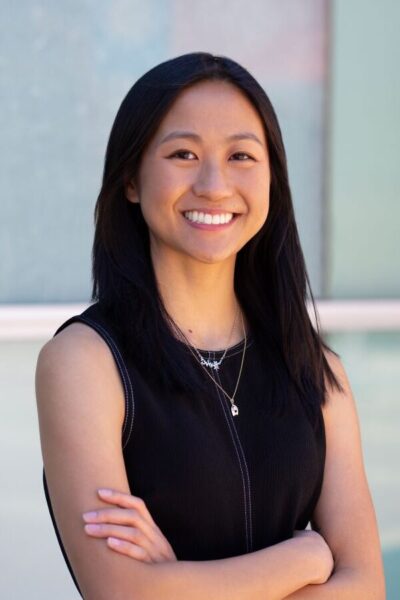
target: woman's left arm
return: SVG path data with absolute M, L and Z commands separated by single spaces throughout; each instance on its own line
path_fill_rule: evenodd
M 377 521 L 364 467 L 360 428 L 356 405 L 346 373 L 340 359 L 330 352 L 326 352 L 326 357 L 332 369 L 342 384 L 345 394 L 328 387 L 327 402 L 323 410 L 326 435 L 326 460 L 322 490 L 310 525 L 324 537 L 332 552 L 335 565 L 332 575 L 326 583 L 319 585 L 309 585 L 286 597 L 293 600 L 385 600 L 385 581 Z

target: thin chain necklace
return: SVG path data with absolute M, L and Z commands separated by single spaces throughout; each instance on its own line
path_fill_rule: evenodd
M 244 334 L 244 342 L 245 340 L 243 351 L 240 369 L 234 392 L 232 397 L 228 395 L 221 385 L 215 380 L 202 363 L 194 352 L 191 346 L 183 332 L 181 330 L 180 332 L 183 336 L 187 342 L 186 344 L 193 355 L 207 374 L 212 380 L 231 402 L 231 412 L 233 416 L 237 416 L 239 414 L 239 410 L 237 406 L 234 401 L 235 396 L 237 391 L 243 367 L 245 354 L 247 345 L 247 337 L 242 312 L 241 317 L 243 330 Z

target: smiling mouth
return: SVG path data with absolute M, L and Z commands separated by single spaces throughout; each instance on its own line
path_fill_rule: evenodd
M 233 221 L 238 217 L 240 213 L 231 212 L 214 209 L 209 211 L 199 210 L 194 209 L 192 210 L 183 211 L 182 214 L 186 220 L 193 224 L 209 226 L 218 226 L 227 225 Z

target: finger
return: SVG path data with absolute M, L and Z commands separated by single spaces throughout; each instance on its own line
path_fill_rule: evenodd
M 105 538 L 112 537 L 127 541 L 143 546 L 144 537 L 138 529 L 131 527 L 111 524 L 105 523 L 107 524 L 86 524 L 84 527 L 85 532 L 92 537 L 101 538 Z
M 124 508 L 134 508 L 138 510 L 142 515 L 145 518 L 151 523 L 155 523 L 143 499 L 139 497 L 109 489 L 99 489 L 98 492 L 103 501 L 118 505 Z
M 102 523 L 136 527 L 138 529 L 152 542 L 153 542 L 162 534 L 157 526 L 148 523 L 136 509 L 118 508 L 103 508 L 82 514 L 86 523 Z
M 87 534 L 97 538 L 107 538 L 112 537 L 124 541 L 129 542 L 144 549 L 153 561 L 163 560 L 165 558 L 169 557 L 171 553 L 165 550 L 163 540 L 158 539 L 154 542 L 150 542 L 139 529 L 128 527 L 106 524 L 87 524 L 84 528 Z
M 141 561 L 149 563 L 153 562 L 146 550 L 139 546 L 130 542 L 124 541 L 116 538 L 110 537 L 107 540 L 107 545 L 113 550 L 130 557 Z
M 161 551 L 156 547 L 155 543 L 151 543 L 139 529 L 130 527 L 107 524 L 86 524 L 84 528 L 85 530 L 90 536 L 100 538 L 107 538 L 111 537 L 134 544 L 143 548 L 152 558 Z
M 84 525 L 85 532 L 92 537 L 99 538 L 106 538 L 111 537 L 130 542 L 140 546 L 145 549 L 154 562 L 158 561 L 175 558 L 173 551 L 170 547 L 165 538 L 159 537 L 151 542 L 138 528 L 109 524 L 92 524 Z
M 111 523 L 127 525 L 134 525 L 141 526 L 142 524 L 148 527 L 150 526 L 136 509 L 116 508 L 102 508 L 83 513 L 83 518 L 86 522 L 107 523 Z
M 140 531 L 136 530 L 136 532 L 132 534 L 128 532 L 124 532 L 123 535 L 127 535 L 130 539 L 121 539 L 119 530 L 113 533 L 110 529 L 110 536 L 107 537 L 107 542 L 112 544 L 113 547 L 124 550 L 129 549 L 137 554 L 139 553 L 146 562 L 163 562 L 166 560 L 173 560 L 174 556 L 171 559 L 171 553 L 166 553 L 164 549 L 154 544 L 149 543 L 148 539 L 143 536 Z M 145 552 L 140 553 L 140 548 Z

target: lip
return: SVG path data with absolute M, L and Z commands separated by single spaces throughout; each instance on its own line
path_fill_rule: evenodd
M 241 216 L 240 213 L 231 213 L 235 216 L 227 223 L 221 224 L 212 224 L 200 223 L 191 221 L 184 216 L 184 213 L 181 214 L 185 222 L 190 226 L 194 228 L 205 230 L 213 231 L 225 229 L 232 225 L 237 219 Z M 214 211 L 214 213 L 220 214 L 223 211 Z M 204 210 L 200 212 L 205 212 Z M 210 213 L 211 215 L 211 210 Z

